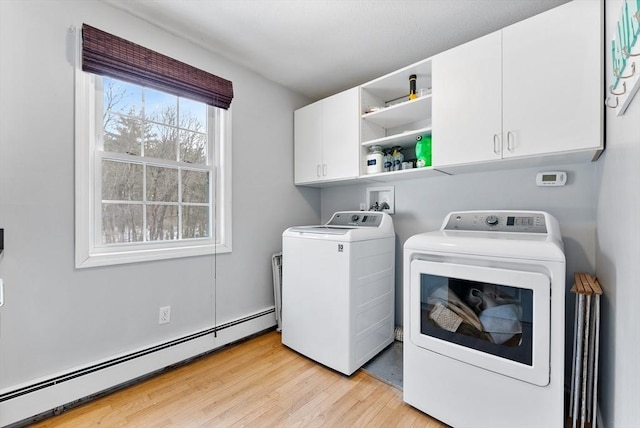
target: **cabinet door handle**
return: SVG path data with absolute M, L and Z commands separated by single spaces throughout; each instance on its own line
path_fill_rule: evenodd
M 500 153 L 500 138 L 498 134 L 494 134 L 493 137 L 493 150 L 496 155 L 499 155 Z
M 321 166 L 319 163 L 317 166 L 317 176 L 318 178 L 321 177 Z
M 327 165 L 325 164 L 323 164 L 322 169 L 323 172 L 322 175 L 325 176 L 327 175 Z
M 508 131 L 507 134 L 507 147 L 508 151 L 513 152 L 514 150 L 513 137 L 514 139 L 513 134 L 511 131 Z

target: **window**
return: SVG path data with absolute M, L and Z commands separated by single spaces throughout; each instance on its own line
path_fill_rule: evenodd
M 230 111 L 144 85 L 82 71 L 77 67 L 76 76 L 76 268 L 226 252 L 231 252 Z

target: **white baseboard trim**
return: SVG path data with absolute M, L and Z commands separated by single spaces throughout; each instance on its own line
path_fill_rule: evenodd
M 271 308 L 222 325 L 188 335 L 125 355 L 121 355 L 110 360 L 72 370 L 65 374 L 40 381 L 34 384 L 9 389 L 0 394 L 0 427 L 19 423 L 46 413 L 50 413 L 62 406 L 82 400 L 149 374 L 209 352 L 276 326 L 275 310 Z

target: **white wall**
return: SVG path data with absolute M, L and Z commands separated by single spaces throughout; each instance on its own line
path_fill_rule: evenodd
M 600 408 L 605 428 L 625 428 L 637 427 L 640 422 L 640 367 L 637 360 L 640 355 L 640 282 L 640 93 L 638 93 L 623 117 L 617 117 L 612 109 L 606 110 L 606 149 L 597 169 L 597 250 L 596 257 L 597 275 L 604 290 L 602 313 L 601 336 Z M 609 46 L 624 2 L 620 0 L 606 1 L 605 46 Z M 611 59 L 607 51 L 606 66 L 607 78 L 606 87 L 612 84 L 611 75 Z M 640 62 L 636 58 L 636 74 Z
M 293 186 L 293 110 L 308 103 L 306 99 L 183 40 L 98 1 L 1 1 L 0 10 L 0 227 L 5 228 L 5 252 L 0 264 L 0 276 L 5 281 L 5 304 L 0 310 L 0 392 L 118 354 L 158 343 L 212 326 L 262 311 L 273 306 L 271 255 L 281 249 L 281 231 L 293 224 L 311 224 L 319 222 L 320 190 Z M 233 101 L 233 253 L 218 256 L 215 300 L 213 288 L 214 258 L 199 257 L 79 270 L 74 269 L 74 83 L 69 26 L 81 26 L 84 22 L 233 81 L 235 97 Z M 158 308 L 171 304 L 171 324 L 158 325 Z

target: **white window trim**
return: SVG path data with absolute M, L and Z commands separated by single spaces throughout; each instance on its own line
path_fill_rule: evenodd
M 133 245 L 119 246 L 117 251 L 105 251 L 103 247 L 96 245 L 95 219 L 97 214 L 94 202 L 95 192 L 94 184 L 96 169 L 95 161 L 96 157 L 94 141 L 97 135 L 95 121 L 96 107 L 95 76 L 82 71 L 78 59 L 75 69 L 75 247 L 75 268 L 83 268 L 214 254 L 227 253 L 232 251 L 232 236 L 231 159 L 231 109 L 222 112 L 217 118 L 216 128 L 221 130 L 215 133 L 216 139 L 220 134 L 223 140 L 213 142 L 218 150 L 215 154 L 220 158 L 219 167 L 213 167 L 218 193 L 215 198 L 212 233 L 218 243 L 196 241 L 167 241 L 144 245 Z M 76 58 L 80 58 L 80 44 L 78 40 Z

